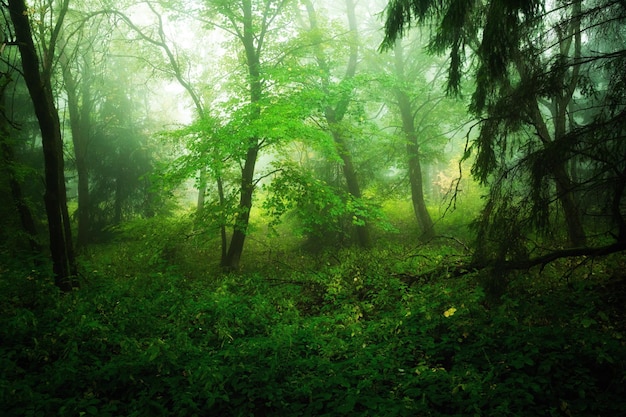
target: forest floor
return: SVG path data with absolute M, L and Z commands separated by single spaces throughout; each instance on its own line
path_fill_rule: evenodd
M 385 244 L 371 250 L 343 249 L 312 254 L 298 250 L 273 250 L 251 239 L 247 265 L 239 274 L 222 274 L 210 268 L 206 255 L 188 239 L 185 246 L 156 247 L 160 240 L 143 235 L 141 239 L 104 245 L 81 257 L 82 287 L 71 294 L 59 295 L 46 273 L 23 268 L 19 262 L 2 254 L 0 273 L 0 408 L 3 416 L 544 416 L 626 416 L 626 296 L 624 255 L 618 254 L 576 267 L 576 260 L 563 260 L 502 278 L 502 289 L 486 291 L 484 273 L 470 271 L 459 278 L 440 272 L 466 258 L 464 246 L 446 238 L 421 247 Z

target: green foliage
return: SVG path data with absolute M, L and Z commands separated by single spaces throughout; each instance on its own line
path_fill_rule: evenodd
M 282 164 L 279 172 L 265 188 L 268 197 L 264 200 L 263 207 L 272 219 L 269 226 L 276 226 L 287 216 L 295 217 L 297 221 L 294 225 L 294 233 L 316 239 L 333 239 L 336 243 L 346 240 L 350 231 L 349 225 L 362 225 L 367 221 L 380 220 L 383 214 L 377 207 L 365 198 L 356 199 L 340 187 L 333 186 L 317 178 L 310 172 L 293 165 Z M 381 222 L 382 227 L 386 226 L 386 222 Z
M 498 306 L 488 306 L 482 288 L 471 279 L 462 280 L 436 276 L 418 282 L 406 274 L 439 265 L 443 253 L 455 251 L 444 247 L 416 256 L 397 248 L 367 252 L 345 251 L 325 255 L 311 272 L 282 270 L 274 276 L 253 274 L 190 279 L 171 269 L 160 272 L 138 272 L 124 276 L 106 272 L 107 259 L 93 258 L 84 288 L 60 298 L 45 273 L 24 271 L 17 264 L 3 261 L 0 298 L 0 405 L 5 416 L 69 415 L 198 416 L 205 415 L 366 416 L 463 415 L 496 416 L 621 415 L 625 410 L 623 380 L 626 376 L 623 315 L 617 305 L 626 299 L 623 287 L 607 287 L 601 279 L 576 280 L 573 287 L 547 274 L 543 282 L 528 274 L 519 277 Z M 604 264 L 608 274 L 618 260 Z

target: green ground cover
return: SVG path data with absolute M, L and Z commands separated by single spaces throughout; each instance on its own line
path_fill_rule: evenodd
M 542 271 L 526 271 L 512 278 L 504 295 L 497 300 L 485 293 L 478 273 L 450 279 L 440 266 L 455 263 L 462 254 L 458 248 L 444 245 L 359 251 L 346 249 L 316 256 L 292 253 L 275 256 L 257 271 L 229 275 L 193 272 L 182 262 L 146 261 L 136 246 L 116 245 L 83 260 L 83 286 L 73 293 L 61 296 L 42 272 L 24 270 L 6 259 L 0 272 L 0 406 L 4 416 L 499 416 L 616 416 L 626 414 L 624 314 L 623 258 L 609 258 L 563 277 L 569 266 L 564 262 L 551 264 Z M 421 274 L 436 267 L 439 274 Z M 267 261 L 267 253 L 252 255 Z

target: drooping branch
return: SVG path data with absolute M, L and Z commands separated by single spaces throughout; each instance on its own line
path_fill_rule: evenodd
M 432 277 L 444 275 L 452 278 L 464 276 L 468 274 L 491 269 L 497 269 L 500 273 L 505 274 L 508 272 L 529 270 L 540 265 L 542 270 L 549 264 L 560 259 L 575 258 L 585 257 L 586 259 L 607 256 L 615 253 L 626 252 L 626 240 L 620 240 L 611 244 L 597 247 L 590 247 L 570 248 L 561 250 L 557 250 L 534 258 L 522 260 L 458 263 L 451 267 L 449 264 L 439 265 L 433 269 L 416 274 L 401 274 L 404 280 L 411 283 Z

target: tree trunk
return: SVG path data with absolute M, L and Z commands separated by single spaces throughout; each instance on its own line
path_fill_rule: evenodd
M 80 88 L 82 99 L 82 108 L 79 98 L 79 87 L 74 76 L 71 71 L 67 57 L 62 53 L 60 59 L 65 88 L 67 94 L 73 145 L 78 185 L 77 184 L 78 204 L 77 247 L 81 248 L 87 246 L 89 239 L 90 222 L 89 203 L 89 176 L 87 158 L 89 137 L 90 109 L 91 96 L 89 86 L 89 65 L 87 61 L 82 72 L 83 84 Z
M 12 167 L 14 163 L 14 154 L 10 144 L 3 140 L 1 145 L 2 151 L 2 162 L 7 171 L 11 193 L 15 206 L 19 216 L 21 225 L 27 237 L 32 254 L 36 256 L 40 254 L 42 249 L 36 237 L 37 235 L 35 224 L 32 214 L 23 196 L 21 186 L 14 173 Z M 2 128 L 3 138 L 5 133 L 4 128 Z
M 575 0 L 572 4 L 572 18 L 569 22 L 569 28 L 566 36 L 558 41 L 562 57 L 570 54 L 573 41 L 573 64 L 567 74 L 563 74 L 564 88 L 555 99 L 556 116 L 554 118 L 554 141 L 562 141 L 567 131 L 567 124 L 570 119 L 568 112 L 575 91 L 577 87 L 580 74 L 581 47 L 582 43 L 581 26 L 582 0 Z M 567 162 L 556 164 L 553 170 L 554 179 L 556 183 L 557 195 L 564 211 L 570 246 L 575 247 L 585 246 L 587 242 L 580 209 L 577 203 L 572 179 L 567 169 Z M 569 131 L 573 130 L 574 126 L 569 125 Z
M 244 245 L 249 223 L 250 213 L 252 206 L 255 185 L 254 180 L 255 167 L 259 151 L 259 141 L 258 137 L 251 137 L 249 142 L 241 174 L 241 181 L 240 200 L 229 248 L 225 258 L 222 263 L 222 267 L 227 270 L 235 270 L 239 269 L 241 256 L 243 252 Z M 243 16 L 243 32 L 241 38 L 245 51 L 246 63 L 248 68 L 250 100 L 252 107 L 251 120 L 260 118 L 260 110 L 258 106 L 262 95 L 262 88 L 260 70 L 260 52 L 263 44 L 254 45 L 256 37 L 254 31 L 251 0 L 242 0 Z
M 37 239 L 37 233 L 35 223 L 30 208 L 23 197 L 21 185 L 16 176 L 14 168 L 15 161 L 14 158 L 14 151 L 12 146 L 9 142 L 9 128 L 5 117 L 0 117 L 0 138 L 1 156 L 2 164 L 6 171 L 9 181 L 9 185 L 15 206 L 20 219 L 21 226 L 27 237 L 31 251 L 34 256 L 40 255 L 42 249 Z M 1 74 L 2 80 L 0 87 L 0 114 L 5 115 L 5 97 L 4 93 L 6 85 L 10 82 L 5 74 Z
M 197 215 L 201 215 L 204 209 L 206 190 L 207 192 L 207 180 L 206 178 L 207 174 L 205 168 L 199 170 L 198 176 L 199 174 L 198 183 L 198 192 L 196 210 Z
M 76 270 L 67 207 L 63 160 L 63 147 L 58 114 L 54 102 L 49 75 L 43 76 L 40 72 L 39 60 L 33 40 L 26 6 L 24 0 L 9 0 L 8 5 L 22 59 L 23 75 L 31 97 L 39 124 L 42 137 L 45 169 L 45 193 L 44 198 L 49 230 L 50 246 L 55 284 L 63 291 L 68 291 L 72 289 L 73 283 L 72 277 L 76 275 Z M 50 47 L 49 52 L 54 49 Z
M 580 210 L 575 200 L 571 182 L 564 164 L 558 164 L 553 170 L 554 179 L 556 184 L 557 196 L 563 210 L 567 231 L 569 243 L 569 247 L 582 247 L 586 245 L 586 235 L 581 218 Z
M 15 163 L 13 148 L 7 141 L 9 136 L 7 127 L 4 118 L 0 118 L 0 129 L 2 153 L 2 164 L 6 170 L 9 178 L 9 186 L 11 190 L 11 195 L 24 232 L 28 238 L 28 243 L 30 247 L 32 254 L 36 256 L 41 253 L 41 246 L 37 240 L 37 230 L 33 216 L 22 194 L 22 187 L 15 174 L 13 167 Z M 4 113 L 4 107 L 0 111 Z M 3 95 L 0 99 L 4 100 Z
M 323 114 L 331 131 L 336 148 L 343 164 L 342 168 L 348 192 L 353 198 L 360 199 L 362 195 L 356 170 L 346 140 L 341 131 L 339 126 L 345 116 L 350 100 L 351 91 L 346 91 L 334 106 L 327 106 Z M 345 74 L 343 80 L 348 81 L 354 77 L 358 61 L 358 35 L 354 1 L 346 0 L 347 13 L 350 32 L 352 36 L 350 47 L 350 53 Z M 360 221 L 355 225 L 358 245 L 365 248 L 371 247 L 371 240 L 367 219 L 357 219 Z M 323 73 L 322 86 L 327 92 L 330 81 L 330 70 L 326 58 L 319 47 L 316 50 L 316 61 Z M 306 6 L 309 18 L 309 24 L 312 30 L 318 30 L 317 15 L 313 5 L 309 0 L 302 1 Z
M 346 144 L 340 133 L 333 129 L 333 137 L 343 163 L 342 167 L 344 176 L 349 194 L 356 199 L 361 199 L 362 196 L 360 187 L 358 181 L 356 171 L 353 164 L 350 152 L 346 150 Z M 357 218 L 359 222 L 355 227 L 359 246 L 366 248 L 371 247 L 371 238 L 366 220 Z
M 566 161 L 554 163 L 551 169 L 551 173 L 556 185 L 557 198 L 564 212 L 564 220 L 566 224 L 568 239 L 568 243 L 570 247 L 584 246 L 586 243 L 586 237 L 579 208 L 576 203 L 574 198 L 572 182 L 566 168 Z M 537 102 L 535 100 L 529 109 L 529 112 L 538 135 L 544 146 L 549 146 L 553 140 L 539 109 Z M 565 128 L 560 123 L 565 114 L 557 114 L 554 116 L 555 132 L 555 141 L 559 140 L 563 137 Z
M 118 170 L 118 175 L 115 179 L 115 195 L 114 206 L 113 225 L 119 225 L 122 220 L 122 206 L 124 197 L 123 194 L 123 184 L 124 178 L 120 175 Z
M 225 265 L 227 260 L 227 256 L 228 244 L 226 226 L 224 217 L 222 217 L 220 224 L 221 250 L 221 264 Z M 219 202 L 220 206 L 222 209 L 226 207 L 226 201 L 224 191 L 223 180 L 220 173 L 217 177 L 217 187 Z
M 239 268 L 241 256 L 242 255 L 252 206 L 254 186 L 254 177 L 255 165 L 258 154 L 258 147 L 253 147 L 248 150 L 244 166 L 242 170 L 241 185 L 241 190 L 239 207 L 229 248 L 223 266 L 228 270 L 236 270 Z
M 421 239 L 426 241 L 434 238 L 434 225 L 426 206 L 424 197 L 423 184 L 423 177 L 422 173 L 418 141 L 415 124 L 414 113 L 410 99 L 402 87 L 395 88 L 395 93 L 402 120 L 402 128 L 406 141 L 406 145 L 408 161 L 408 170 L 412 202 L 414 213 L 419 226 L 422 232 Z M 396 76 L 402 84 L 405 80 L 404 59 L 401 41 L 397 39 L 394 51 Z
M 429 213 L 424 199 L 422 170 L 418 152 L 418 145 L 409 143 L 407 146 L 409 175 L 412 203 L 415 215 L 422 232 L 421 239 L 425 241 L 432 239 L 435 235 L 433 223 Z

